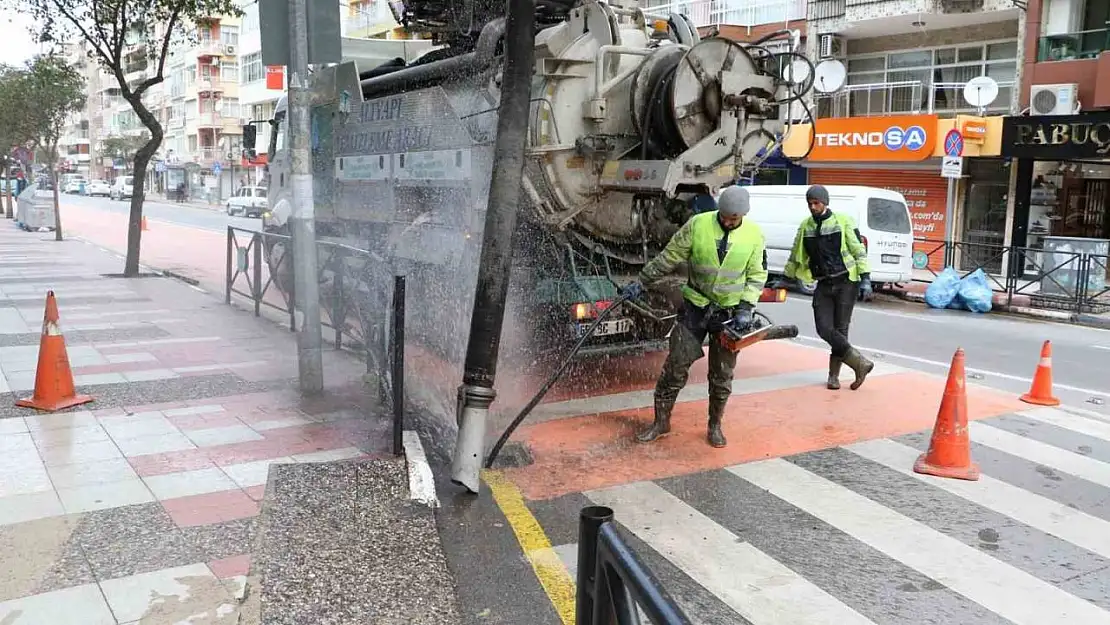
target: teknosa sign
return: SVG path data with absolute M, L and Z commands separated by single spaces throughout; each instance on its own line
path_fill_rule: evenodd
M 807 159 L 813 161 L 838 161 L 842 162 L 877 161 L 917 161 L 932 157 L 936 144 L 937 119 L 935 115 L 901 116 L 853 118 L 825 118 L 817 120 L 813 126 L 813 147 Z

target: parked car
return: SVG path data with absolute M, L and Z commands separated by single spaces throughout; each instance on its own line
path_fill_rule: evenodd
M 266 208 L 266 188 L 258 186 L 246 186 L 240 188 L 227 202 L 226 208 L 228 216 L 241 215 L 248 217 L 260 217 Z
M 68 194 L 77 194 L 81 192 L 81 185 L 86 183 L 85 179 L 81 177 L 75 177 L 67 176 L 67 179 L 62 188 L 62 192 Z
M 110 195 L 111 187 L 105 180 L 91 180 L 85 184 L 85 194 L 89 196 L 102 196 L 107 197 Z
M 133 191 L 133 176 L 120 176 L 115 179 L 109 193 L 109 197 L 114 200 L 130 199 Z

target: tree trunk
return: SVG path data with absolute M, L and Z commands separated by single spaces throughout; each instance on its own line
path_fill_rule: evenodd
M 53 201 L 55 229 L 55 241 L 63 241 L 62 225 L 60 215 L 60 207 L 57 171 L 52 163 L 50 166 L 50 174 L 52 182 L 53 192 Z
M 0 164 L 3 168 L 4 175 L 6 182 L 4 194 L 6 201 L 6 208 L 5 210 L 6 218 L 11 219 L 14 217 L 13 202 L 13 193 L 12 189 L 16 182 L 11 173 L 11 169 L 13 164 L 9 158 L 0 158 Z
M 142 101 L 142 93 L 137 96 L 125 97 L 140 120 L 151 133 L 150 139 L 135 152 L 133 163 L 133 191 L 131 201 L 128 228 L 128 240 L 124 271 L 124 277 L 136 277 L 139 273 L 139 264 L 141 248 L 141 227 L 143 203 L 145 193 L 146 173 L 150 162 L 161 143 L 164 135 L 160 123 Z

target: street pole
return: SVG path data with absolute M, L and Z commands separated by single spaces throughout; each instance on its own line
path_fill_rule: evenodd
M 314 220 L 313 187 L 310 146 L 311 125 L 310 120 L 310 95 L 307 88 L 308 72 L 308 31 L 307 0 L 289 0 L 290 34 L 289 48 L 290 72 L 288 92 L 288 115 L 290 126 L 292 211 L 290 220 L 293 254 L 295 308 L 301 311 L 301 326 L 297 334 L 299 387 L 302 395 L 320 394 L 323 390 L 322 335 L 319 302 L 319 290 Z
M 495 399 L 494 383 L 512 259 L 512 245 L 521 186 L 533 73 L 536 0 L 507 0 L 508 7 L 504 43 L 503 75 L 498 124 L 476 290 L 472 315 L 461 395 L 458 435 L 451 470 L 451 480 L 475 494 L 479 492 L 481 471 L 489 407 Z

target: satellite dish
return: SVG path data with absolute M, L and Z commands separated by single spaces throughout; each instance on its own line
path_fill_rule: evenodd
M 978 109 L 982 109 L 990 105 L 998 97 L 999 89 L 997 82 L 993 79 L 985 76 L 979 76 L 968 81 L 963 90 L 963 97 L 970 105 Z
M 843 87 L 846 79 L 846 69 L 843 63 L 835 59 L 828 59 L 819 63 L 815 69 L 815 74 L 814 89 L 821 93 L 831 93 L 837 91 Z
M 810 65 L 806 60 L 799 59 L 782 68 L 782 79 L 787 82 L 794 85 L 802 85 L 809 79 Z

